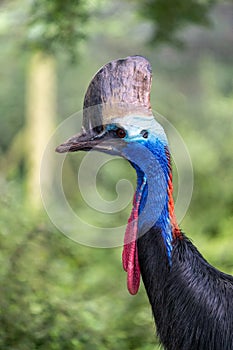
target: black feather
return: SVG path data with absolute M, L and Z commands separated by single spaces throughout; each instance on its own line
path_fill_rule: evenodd
M 137 240 L 140 267 L 143 281 L 150 301 L 157 328 L 157 332 L 160 339 L 166 350 L 233 350 L 233 277 L 219 271 L 210 265 L 202 256 L 191 242 L 184 236 L 178 238 L 173 242 L 172 265 L 169 266 L 165 245 L 159 228 L 153 228 Z

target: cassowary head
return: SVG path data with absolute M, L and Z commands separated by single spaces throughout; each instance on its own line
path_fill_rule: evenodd
M 137 171 L 137 188 L 134 199 L 133 208 L 128 224 L 125 237 L 123 256 L 123 265 L 128 274 L 128 289 L 134 295 L 138 290 L 140 278 L 140 272 L 138 263 L 136 239 L 148 230 L 158 222 L 164 227 L 164 239 L 169 260 L 171 249 L 170 240 L 167 236 L 174 228 L 174 207 L 172 197 L 172 191 L 170 157 L 166 135 L 162 127 L 154 118 L 150 104 L 150 93 L 152 77 L 150 64 L 143 56 L 133 56 L 122 59 L 112 61 L 99 70 L 92 80 L 85 95 L 83 114 L 83 125 L 81 133 L 70 138 L 64 143 L 57 147 L 56 151 L 60 153 L 77 151 L 81 150 L 88 151 L 92 149 L 126 158 Z
M 156 122 L 151 111 L 150 100 L 150 95 L 152 76 L 150 63 L 143 57 L 139 56 L 132 56 L 126 58 L 113 61 L 107 64 L 99 70 L 90 83 L 84 99 L 83 122 L 83 127 L 81 133 L 72 137 L 66 142 L 57 148 L 57 152 L 72 152 L 80 150 L 89 150 L 93 148 L 100 151 L 113 154 L 126 155 L 121 151 L 127 144 L 134 143 L 141 144 L 145 146 L 150 142 L 158 141 L 166 145 L 167 141 L 164 131 L 160 124 Z

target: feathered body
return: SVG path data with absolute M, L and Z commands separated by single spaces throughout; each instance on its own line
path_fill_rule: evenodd
M 137 172 L 137 187 L 133 202 L 133 208 L 128 223 L 124 242 L 123 259 L 123 266 L 127 273 L 127 280 L 128 288 L 131 294 L 136 294 L 139 287 L 141 274 L 151 305 L 159 337 L 166 350 L 233 350 L 233 277 L 220 272 L 209 264 L 181 231 L 176 221 L 174 210 L 171 163 L 168 142 L 163 129 L 156 121 L 152 114 L 149 100 L 151 80 L 151 68 L 149 62 L 144 58 L 137 55 L 124 59 L 113 61 L 103 67 L 93 79 L 86 93 L 84 105 L 87 110 L 84 115 L 83 128 L 82 133 L 73 137 L 57 148 L 57 152 L 63 152 L 95 149 L 99 151 L 122 156 L 130 162 Z M 87 108 L 97 104 L 102 104 L 93 110 Z
M 201 255 L 191 242 L 184 236 L 173 241 L 172 263 L 171 267 L 167 260 L 167 255 L 163 240 L 161 236 L 161 230 L 158 228 L 153 228 L 144 235 L 137 241 L 140 268 L 142 277 L 152 308 L 159 337 L 166 350 L 233 350 L 233 278 L 219 271 L 210 265 Z

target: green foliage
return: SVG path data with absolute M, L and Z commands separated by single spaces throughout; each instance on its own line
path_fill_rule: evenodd
M 18 55 L 19 53 L 15 47 L 4 37 L 0 37 L 1 54 L 0 57 L 0 74 L 1 78 L 0 87 L 1 120 L 0 137 L 0 153 L 10 147 L 11 141 L 19 129 L 22 128 L 24 120 L 24 105 L 25 83 L 25 64 L 26 58 L 24 54 Z M 8 64 L 6 65 L 5 57 L 8 57 Z M 15 62 L 15 57 L 18 56 L 16 65 Z M 22 88 L 19 90 L 19 85 Z
M 94 249 L 80 246 L 64 237 L 48 224 L 46 219 L 41 216 L 36 218 L 22 203 L 22 194 L 17 190 L 19 185 L 15 183 L 7 184 L 2 182 L 2 187 L 5 191 L 4 201 L 1 198 L 1 227 L 0 236 L 1 248 L 0 259 L 2 266 L 1 272 L 0 325 L 0 348 L 7 350 L 17 349 L 22 350 L 42 349 L 46 350 L 73 349 L 97 349 L 102 350 L 155 349 L 154 325 L 144 290 L 135 298 L 129 296 L 125 289 L 125 275 L 122 271 L 120 264 L 120 250 Z
M 17 17 L 17 26 L 16 30 L 20 40 L 25 44 L 27 49 L 40 50 L 44 51 L 48 53 L 56 54 L 60 51 L 67 53 L 70 58 L 74 61 L 82 50 L 83 44 L 90 36 L 92 30 L 96 28 L 93 22 L 102 23 L 104 31 L 107 27 L 108 32 L 119 33 L 119 24 L 114 25 L 115 19 L 105 27 L 105 21 L 107 17 L 111 18 L 113 14 L 118 14 L 122 18 L 134 18 L 136 13 L 139 17 L 152 25 L 152 31 L 151 42 L 154 46 L 162 43 L 166 44 L 181 45 L 182 42 L 178 36 L 180 30 L 187 25 L 207 26 L 211 23 L 209 14 L 214 4 L 221 1 L 215 0 L 206 0 L 202 1 L 196 0 L 189 1 L 175 0 L 147 0 L 143 2 L 137 0 L 131 1 L 109 2 L 105 0 L 98 0 L 88 1 L 82 0 L 74 1 L 70 0 L 66 1 L 58 0 L 33 0 L 29 2 L 21 0 L 15 0 L 8 5 L 10 16 L 0 15 L 0 34 L 3 27 L 6 33 L 12 31 L 12 17 Z
M 164 43 L 168 43 L 177 45 L 182 43 L 177 37 L 177 32 L 185 26 L 189 24 L 199 25 L 203 25 L 205 26 L 210 24 L 209 16 L 209 12 L 211 8 L 215 1 L 211 0 L 204 1 L 194 0 L 189 1 L 177 0 L 147 0 L 140 4 L 140 12 L 145 18 L 150 20 L 154 27 L 154 29 L 151 41 L 153 44 Z
M 83 0 L 73 1 L 71 0 L 67 1 L 57 0 L 53 1 L 47 0 L 34 0 L 29 11 L 28 24 L 28 42 L 30 47 L 51 53 L 55 53 L 59 49 L 67 50 L 73 57 L 77 53 L 77 49 L 80 42 L 86 39 L 86 25 L 90 15 L 88 2 Z

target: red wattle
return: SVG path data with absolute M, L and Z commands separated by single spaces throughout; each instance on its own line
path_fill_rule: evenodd
M 139 288 L 140 282 L 140 270 L 138 258 L 137 244 L 136 242 L 137 238 L 138 222 L 138 213 L 139 203 L 137 203 L 135 197 L 134 198 L 133 205 L 133 209 L 129 218 L 124 239 L 124 247 L 122 255 L 123 268 L 127 273 L 127 286 L 129 291 L 132 295 L 136 294 Z

